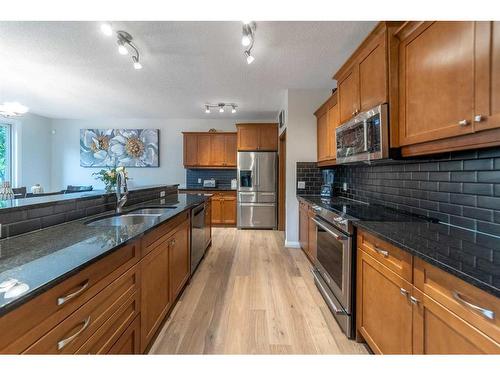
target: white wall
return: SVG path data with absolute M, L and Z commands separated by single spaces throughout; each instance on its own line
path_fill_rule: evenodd
M 28 114 L 20 118 L 13 121 L 13 143 L 15 155 L 13 169 L 13 178 L 15 187 L 26 186 L 29 193 L 31 186 L 37 183 L 41 184 L 46 191 L 51 191 L 51 168 L 52 164 L 51 149 L 51 119 L 33 114 Z
M 160 129 L 159 135 L 160 141 L 160 168 L 128 168 L 129 175 L 132 179 L 128 185 L 133 186 L 140 186 L 165 183 L 170 184 L 185 183 L 186 174 L 183 165 L 183 144 L 182 131 L 207 131 L 211 128 L 224 131 L 236 131 L 235 120 L 227 119 L 220 120 L 198 119 L 108 119 L 104 120 L 52 120 L 52 129 L 56 132 L 52 137 L 52 153 L 53 159 L 51 184 L 54 189 L 61 189 L 70 184 L 77 185 L 84 185 L 91 184 L 98 188 L 103 188 L 102 184 L 94 179 L 90 174 L 102 168 L 80 168 L 79 139 L 80 129 L 87 128 L 155 128 Z M 244 120 L 238 120 L 238 122 L 253 122 Z
M 319 90 L 289 89 L 284 96 L 284 107 L 287 114 L 286 155 L 286 231 L 285 236 L 286 242 L 286 246 L 294 247 L 298 247 L 298 202 L 296 196 L 296 162 L 303 162 L 316 161 L 316 118 L 313 113 L 330 95 L 332 91 L 323 89 Z

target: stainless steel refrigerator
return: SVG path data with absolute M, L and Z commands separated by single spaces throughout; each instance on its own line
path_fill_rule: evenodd
M 277 152 L 238 152 L 237 167 L 238 167 L 237 174 L 238 185 L 237 198 L 237 224 L 238 228 L 270 228 L 275 229 L 277 224 Z

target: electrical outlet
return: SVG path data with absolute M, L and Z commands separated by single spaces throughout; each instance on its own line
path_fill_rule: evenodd
M 343 185 L 342 189 L 344 190 L 342 191 L 347 191 L 348 190 L 348 186 L 347 183 L 344 182 Z
M 165 191 L 161 191 L 160 193 L 160 197 L 165 197 L 165 193 L 166 195 Z
M 298 181 L 297 184 L 297 188 L 300 189 L 305 189 L 305 181 Z
M 200 178 L 198 178 L 198 183 L 201 183 L 202 181 L 202 179 Z

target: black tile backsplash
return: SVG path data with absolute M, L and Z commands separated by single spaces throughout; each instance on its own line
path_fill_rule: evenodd
M 186 186 L 191 188 L 202 187 L 203 185 L 203 180 L 214 178 L 216 181 L 218 187 L 230 187 L 232 179 L 237 179 L 237 169 L 186 169 Z M 198 179 L 201 179 L 201 183 L 198 183 Z
M 322 171 L 318 168 L 316 162 L 296 162 L 296 180 L 297 182 L 301 181 L 305 182 L 305 189 L 297 189 L 297 194 L 319 194 L 320 192 L 321 186 L 323 183 Z
M 436 218 L 443 222 L 494 235 L 500 236 L 500 147 L 486 150 L 451 153 L 439 156 L 434 159 L 412 159 L 367 165 L 344 165 L 332 167 L 335 172 L 335 181 L 334 185 L 336 194 L 360 200 L 366 200 L 395 208 Z M 343 183 L 347 183 L 348 187 L 347 193 L 342 190 Z M 311 170 L 313 166 L 308 166 L 308 173 L 319 174 Z M 297 189 L 298 194 L 303 193 Z M 301 163 L 297 163 L 297 169 Z
M 116 196 L 113 194 L 103 194 L 105 195 L 80 198 L 75 198 L 74 200 L 66 201 L 43 203 L 36 205 L 8 209 L 3 212 L 0 208 L 0 224 L 2 225 L 1 238 L 6 238 L 70 221 L 116 209 Z M 177 192 L 177 186 L 170 186 L 166 187 L 159 187 L 136 190 L 130 190 L 126 206 L 132 205 L 157 198 L 159 198 L 160 191 L 165 191 L 167 195 L 172 194 Z

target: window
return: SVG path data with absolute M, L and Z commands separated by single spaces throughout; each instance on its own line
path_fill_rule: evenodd
M 11 125 L 5 124 L 0 123 L 0 183 L 4 181 L 12 181 L 12 177 L 11 172 L 12 171 L 11 164 Z

